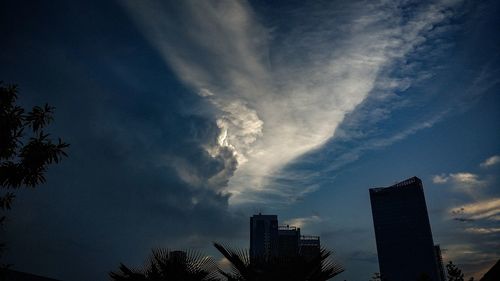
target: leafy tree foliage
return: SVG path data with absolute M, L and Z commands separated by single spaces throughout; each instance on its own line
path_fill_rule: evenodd
M 215 262 L 212 258 L 204 256 L 197 252 L 189 251 L 173 251 L 166 249 L 155 249 L 144 268 L 132 269 L 121 263 L 118 273 L 112 272 L 110 274 L 111 280 L 118 281 L 182 281 L 217 281 L 217 267 Z
M 251 262 L 248 252 L 241 250 L 235 250 L 217 243 L 213 244 L 230 263 L 232 268 L 231 272 L 218 271 L 230 281 L 322 281 L 329 280 L 343 271 L 342 267 L 330 259 L 331 252 L 324 249 L 322 249 L 316 258 L 308 259 L 300 255 L 289 257 L 281 257 L 268 260 L 262 263 Z
M 0 81 L 0 188 L 9 190 L 0 196 L 0 211 L 2 212 L 11 209 L 15 195 L 11 190 L 23 187 L 34 187 L 46 181 L 45 174 L 49 165 L 55 163 L 59 163 L 63 157 L 67 156 L 65 149 L 70 145 L 59 139 L 54 142 L 44 130 L 49 123 L 53 121 L 54 107 L 47 105 L 33 107 L 31 111 L 27 112 L 23 108 L 16 104 L 17 99 L 18 89 L 16 85 L 5 85 Z M 0 225 L 2 225 L 6 217 L 3 215 L 0 216 Z M 0 255 L 4 245 L 0 243 Z
M 446 266 L 447 271 L 448 281 L 464 281 L 464 274 L 463 274 L 461 269 L 459 269 L 451 260 Z

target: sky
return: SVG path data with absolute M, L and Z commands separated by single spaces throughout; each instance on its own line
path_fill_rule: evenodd
M 415 175 L 423 181 L 434 241 L 441 245 L 445 262 L 452 260 L 470 276 L 479 277 L 500 258 L 500 33 L 500 2 L 492 0 L 476 1 L 449 0 L 435 1 L 158 1 L 1 1 L 0 5 L 0 81 L 19 84 L 19 103 L 27 108 L 47 102 L 57 108 L 49 132 L 71 144 L 68 158 L 48 170 L 46 183 L 34 189 L 20 189 L 1 236 L 9 243 L 6 259 L 15 269 L 65 280 L 107 280 L 107 274 L 121 263 L 140 266 L 154 247 L 198 249 L 221 260 L 211 243 L 217 241 L 248 249 L 249 217 L 255 213 L 278 214 L 280 223 L 300 226 L 303 234 L 320 235 L 323 246 L 333 250 L 335 259 L 347 269 L 334 280 L 368 280 L 378 267 L 368 188 L 391 185 Z

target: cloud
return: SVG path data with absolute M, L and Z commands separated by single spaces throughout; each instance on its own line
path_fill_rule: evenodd
M 217 143 L 217 129 L 214 123 L 198 116 L 179 113 L 170 97 L 161 96 L 152 103 L 141 104 L 142 97 L 130 95 L 128 101 L 120 107 L 107 108 L 103 112 L 89 113 L 101 104 L 89 107 L 68 103 L 65 110 L 69 110 L 74 118 L 58 118 L 60 111 L 55 112 L 60 132 L 71 144 L 68 158 L 56 166 L 51 166 L 47 175 L 48 182 L 46 186 L 39 186 L 40 192 L 29 190 L 19 193 L 14 210 L 9 214 L 12 219 L 5 231 L 5 237 L 13 251 L 6 252 L 6 257 L 9 261 L 31 272 L 50 272 L 60 279 L 71 279 L 74 272 L 81 273 L 73 280 L 97 280 L 118 266 L 119 262 L 134 265 L 140 264 L 152 247 L 210 247 L 210 241 L 217 239 L 225 240 L 244 235 L 246 217 L 241 214 L 228 212 L 228 196 L 223 194 L 219 187 L 226 185 L 234 164 L 235 159 L 223 146 L 215 157 L 211 155 L 202 146 Z M 72 93 L 80 96 L 96 92 L 109 99 L 114 94 L 82 87 Z M 69 258 L 76 264 L 70 269 L 59 265 Z M 90 266 L 93 270 L 83 269 L 83 264 Z
M 471 228 L 466 228 L 465 231 L 466 232 L 477 234 L 485 234 L 500 233 L 500 228 L 496 228 L 494 227 L 490 228 L 476 227 L 469 227 Z
M 477 175 L 472 173 L 466 172 L 463 172 L 459 173 L 453 173 L 449 174 L 449 176 L 451 180 L 457 188 L 470 194 L 474 194 L 477 193 L 477 189 L 480 188 L 487 186 L 488 182 L 488 181 L 484 179 L 479 179 L 481 178 Z
M 452 260 L 456 263 L 463 264 L 462 268 L 467 275 L 473 275 L 476 277 L 481 277 L 485 270 L 489 269 L 493 263 L 500 258 L 497 250 L 500 245 L 500 229 L 497 224 L 500 220 L 500 198 L 491 198 L 448 209 L 449 216 L 461 222 L 447 227 L 448 235 L 446 244 L 445 259 Z
M 480 167 L 484 168 L 488 168 L 497 164 L 500 163 L 500 156 L 496 155 L 490 157 L 480 164 Z
M 487 186 L 491 182 L 485 178 L 481 179 L 479 175 L 473 173 L 467 172 L 460 172 L 458 173 L 451 173 L 447 174 L 443 173 L 438 175 L 434 175 L 432 179 L 433 183 L 438 184 L 443 184 L 451 182 L 457 189 L 468 193 L 473 195 L 478 193 L 478 189 Z M 495 155 L 487 159 L 479 165 L 484 168 L 492 166 L 497 164 L 500 160 L 500 156 Z
M 398 61 L 404 61 L 406 56 L 416 51 L 430 38 L 438 33 L 439 29 L 434 27 L 452 16 L 450 1 L 418 6 L 412 14 L 404 14 L 405 4 L 355 2 L 347 4 L 332 3 L 329 10 L 313 5 L 303 7 L 300 13 L 291 12 L 286 23 L 294 26 L 287 32 L 273 34 L 272 30 L 281 28 L 285 23 L 276 22 L 276 26 L 263 26 L 248 3 L 231 1 L 211 2 L 187 1 L 176 5 L 154 1 L 145 4 L 127 0 L 124 5 L 146 36 L 181 80 L 214 106 L 214 115 L 219 131 L 219 142 L 214 146 L 205 147 L 214 158 L 223 146 L 237 158 L 237 167 L 224 190 L 231 195 L 230 204 L 239 204 L 274 197 L 289 200 L 288 191 L 273 183 L 282 168 L 299 157 L 322 146 L 333 136 L 346 115 L 355 110 L 376 88 L 388 91 L 404 91 L 412 83 L 411 79 L 390 77 L 386 71 Z M 372 146 L 379 147 L 403 138 L 421 128 L 432 126 L 432 122 L 425 122 L 421 125 Z M 379 120 L 387 114 L 380 111 Z M 344 11 L 339 17 L 338 8 Z
M 461 267 L 466 276 L 474 275 L 475 279 L 480 279 L 485 272 L 498 260 L 499 256 L 491 246 L 483 245 L 478 247 L 477 243 L 461 243 L 459 244 L 455 244 L 447 245 L 443 255 L 444 260 L 452 261 Z M 494 246 L 498 247 L 498 243 Z
M 299 228 L 303 228 L 307 225 L 311 225 L 310 224 L 322 222 L 323 220 L 320 216 L 316 215 L 311 215 L 313 216 L 306 217 L 302 217 L 289 219 L 284 221 L 284 224 L 297 227 Z
M 481 179 L 479 175 L 468 172 L 460 172 L 458 173 L 452 173 L 446 174 L 434 175 L 432 179 L 433 183 L 437 184 L 441 184 L 452 183 L 455 190 L 466 193 L 474 197 L 478 197 L 481 193 L 483 188 L 487 186 L 490 182 L 486 179 Z
M 433 183 L 438 184 L 443 184 L 448 182 L 449 178 L 449 177 L 444 174 L 440 174 L 442 175 L 434 175 L 432 179 Z
M 210 242 L 217 239 L 228 240 L 246 236 L 247 216 L 240 213 L 228 211 L 228 196 L 221 191 L 236 168 L 236 157 L 229 148 L 222 147 L 212 156 L 206 148 L 218 146 L 219 129 L 212 115 L 193 111 L 191 107 L 210 108 L 210 102 L 186 91 L 175 82 L 156 53 L 151 51 L 149 45 L 131 32 L 124 37 L 116 37 L 120 30 L 133 30 L 134 26 L 108 3 L 87 1 L 59 7 L 64 13 L 41 4 L 33 15 L 32 22 L 38 22 L 49 15 L 59 22 L 78 21 L 82 10 L 93 11 L 96 26 L 111 28 L 109 18 L 117 19 L 116 28 L 100 33 L 86 25 L 75 26 L 77 32 L 65 35 L 64 29 L 50 28 L 27 24 L 33 37 L 42 38 L 34 49 L 20 47 L 4 55 L 37 63 L 15 81 L 22 87 L 21 96 L 29 104 L 33 101 L 46 102 L 57 107 L 52 132 L 71 144 L 68 158 L 47 170 L 47 183 L 32 190 L 19 190 L 14 208 L 9 214 L 10 221 L 2 234 L 2 240 L 8 241 L 9 249 L 3 257 L 17 269 L 53 277 L 62 280 L 99 280 L 105 278 L 110 270 L 116 270 L 120 262 L 132 265 L 141 265 L 152 247 L 196 247 L 211 250 Z M 82 46 L 77 57 L 64 57 L 74 51 L 65 40 L 70 40 Z M 7 67 L 15 72 L 25 63 L 15 60 Z M 109 64 L 123 72 L 124 76 L 116 76 L 108 70 Z M 57 34 L 55 41 L 46 42 L 48 34 Z M 124 45 L 133 46 L 132 51 L 123 54 Z M 86 40 L 100 43 L 89 49 Z M 62 267 L 69 259 L 73 264 L 69 267 Z M 20 4 L 15 10 L 21 11 L 25 8 Z M 96 73 L 93 79 L 84 73 Z M 107 39 L 100 41 L 104 33 Z
M 28 18 L 12 17 L 14 32 L 6 32 L 3 75 L 21 83 L 23 99 L 53 103 L 57 108 L 54 132 L 72 144 L 69 158 L 49 170 L 47 184 L 35 190 L 20 190 L 5 237 L 13 251 L 7 253 L 9 260 L 21 269 L 65 280 L 99 280 L 122 262 L 132 265 L 141 264 L 152 246 L 205 247 L 214 239 L 228 240 L 247 236 L 247 215 L 228 211 L 228 192 L 240 195 L 232 197 L 232 203 L 248 201 L 289 200 L 316 190 L 319 185 L 276 185 L 277 170 L 334 138 L 355 141 L 346 151 L 360 144 L 364 148 L 339 159 L 346 162 L 357 158 L 363 150 L 383 147 L 433 125 L 445 116 L 434 117 L 434 113 L 409 120 L 394 114 L 394 109 L 405 109 L 426 103 L 409 99 L 408 92 L 415 84 L 433 75 L 417 68 L 422 59 L 434 60 L 441 45 L 431 38 L 447 41 L 439 36 L 452 18 L 452 6 L 438 2 L 430 6 L 413 2 L 321 1 L 323 7 L 305 5 L 304 9 L 286 14 L 284 23 L 256 15 L 246 2 L 183 2 L 154 1 L 127 3 L 141 30 L 163 57 L 158 57 L 116 6 L 106 1 L 79 1 L 55 6 L 40 4 Z M 330 235 L 330 244 L 340 243 L 350 251 L 363 251 L 374 246 L 366 236 L 369 229 Z M 394 119 L 406 124 L 388 135 L 380 134 L 380 121 L 392 129 Z M 476 85 L 484 88 L 499 75 L 486 70 Z M 10 15 L 22 14 L 25 6 L 13 4 Z M 446 83 L 447 90 L 431 97 L 429 105 L 446 92 L 457 93 L 447 88 L 456 83 Z M 173 80 L 172 73 L 183 79 L 186 89 Z M 297 173 L 293 181 L 317 175 Z M 85 18 L 83 11 L 92 12 L 92 25 Z M 350 123 L 345 121 L 358 114 L 364 117 Z M 365 136 L 375 136 L 375 141 L 365 144 Z M 70 259 L 74 266 L 63 266 Z M 485 220 L 499 219 L 494 215 Z
M 449 212 L 453 217 L 457 217 L 464 218 L 468 220 L 481 220 L 485 219 L 490 220 L 499 221 L 500 207 L 500 198 L 493 198 L 473 203 L 467 204 L 457 207 L 450 209 Z
M 478 180 L 478 175 L 466 172 L 462 172 L 464 173 L 460 173 L 450 174 L 451 179 L 455 182 L 460 184 L 475 185 L 481 185 L 485 182 Z

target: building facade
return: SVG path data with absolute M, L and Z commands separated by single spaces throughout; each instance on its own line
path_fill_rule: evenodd
M 285 226 L 279 226 L 278 231 L 278 252 L 280 257 L 294 257 L 299 254 L 300 232 L 300 228 L 292 226 L 287 225 Z
M 442 258 L 442 254 L 441 250 L 440 245 L 436 245 L 434 246 L 436 257 L 436 261 L 438 269 L 438 271 L 441 281 L 446 281 L 446 277 L 443 260 Z
M 276 215 L 263 215 L 259 213 L 258 215 L 253 215 L 250 219 L 250 257 L 252 261 L 259 260 L 267 260 L 278 255 L 278 220 Z
M 320 241 L 320 237 L 318 236 L 304 235 L 306 236 L 301 236 L 300 241 L 300 253 L 305 259 L 310 260 L 317 258 L 320 254 L 321 248 Z
M 424 196 L 422 181 L 416 176 L 388 187 L 374 188 L 369 189 L 374 224 L 380 272 L 383 278 L 389 281 L 412 281 L 427 277 L 433 281 L 442 281 L 435 249 Z

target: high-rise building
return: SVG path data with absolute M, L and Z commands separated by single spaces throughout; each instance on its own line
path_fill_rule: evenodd
M 320 240 L 319 236 L 301 236 L 301 231 L 298 227 L 287 225 L 279 226 L 277 216 L 275 215 L 264 215 L 260 214 L 254 215 L 250 218 L 250 254 L 251 262 L 260 263 L 265 262 L 271 258 L 280 257 L 278 258 L 296 257 L 300 255 L 308 259 L 312 259 L 316 257 L 320 254 Z
M 263 215 L 259 213 L 258 215 L 253 215 L 250 219 L 250 254 L 251 260 L 255 261 L 256 259 L 261 260 L 268 260 L 269 258 L 277 256 L 278 252 L 278 220 L 276 215 Z
M 440 278 L 441 281 L 445 281 L 445 272 L 444 267 L 441 250 L 440 245 L 436 245 L 434 246 L 436 257 L 436 261 Z
M 398 281 L 417 280 L 425 275 L 432 281 L 442 281 L 437 264 L 437 259 L 432 236 L 423 189 L 422 181 L 416 176 L 388 187 L 374 188 L 369 189 L 374 224 L 380 272 L 383 278 L 390 281 Z
M 320 241 L 320 237 L 318 236 L 312 236 L 309 235 L 305 236 L 301 236 L 300 241 L 300 255 L 309 260 L 313 259 L 319 256 L 321 250 Z
M 299 255 L 300 232 L 300 228 L 292 226 L 287 225 L 285 226 L 279 226 L 278 231 L 278 252 L 280 257 L 293 257 Z

